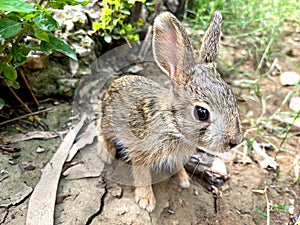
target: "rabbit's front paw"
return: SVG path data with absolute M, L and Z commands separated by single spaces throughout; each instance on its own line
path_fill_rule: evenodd
M 155 207 L 156 201 L 152 189 L 151 184 L 150 186 L 140 187 L 136 187 L 135 190 L 135 199 L 136 203 L 138 203 L 140 208 L 147 210 L 148 212 L 152 212 Z
M 184 168 L 182 168 L 182 169 L 178 171 L 175 175 L 176 178 L 179 186 L 183 188 L 188 188 L 190 185 L 189 177 Z

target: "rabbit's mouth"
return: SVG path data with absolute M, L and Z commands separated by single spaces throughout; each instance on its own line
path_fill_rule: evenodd
M 219 153 L 221 151 L 219 150 L 210 149 L 202 147 L 197 147 L 197 151 L 203 151 L 210 154 L 215 155 Z
M 197 147 L 198 150 L 201 150 L 210 154 L 214 155 L 218 155 L 220 153 L 227 152 L 231 150 L 231 148 L 229 145 L 228 147 L 222 146 L 223 147 L 219 146 L 216 148 L 213 147 L 209 148 L 201 147 Z

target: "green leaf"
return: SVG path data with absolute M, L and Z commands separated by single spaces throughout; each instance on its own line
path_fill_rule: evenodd
M 88 4 L 90 1 L 91 0 L 63 0 L 66 1 L 68 5 L 80 5 L 84 6 Z
M 255 211 L 257 212 L 264 217 L 267 218 L 267 214 L 265 213 L 261 210 L 259 208 L 255 207 Z
M 9 12 L 11 13 L 6 14 L 5 18 L 6 18 L 19 22 L 21 21 L 22 15 L 24 13 L 14 12 Z
M 50 55 L 53 51 L 53 50 L 50 44 L 48 43 L 50 42 L 41 41 L 40 46 L 40 50 L 47 55 Z
M 73 0 L 52 0 L 49 4 L 52 8 L 57 9 L 63 9 L 66 4 L 71 5 L 83 5 L 83 6 L 87 5 L 90 1 L 91 0 L 77 0 L 79 1 Z
M 13 36 L 17 35 L 22 29 L 22 24 L 13 20 L 7 18 L 4 18 L 0 19 L 0 38 L 6 39 Z
M 5 81 L 7 85 L 13 87 L 15 89 L 19 89 L 20 88 L 20 84 L 16 81 L 12 81 L 4 78 Z
M 49 42 L 42 41 L 40 47 L 41 45 L 41 49 L 44 53 L 49 55 L 52 51 L 53 50 L 60 52 L 77 61 L 77 57 L 75 52 L 73 51 L 69 45 L 62 40 L 59 39 L 53 36 L 49 36 Z
M 55 1 L 50 1 L 49 6 L 54 9 L 63 9 L 64 7 L 67 3 L 64 1 L 59 0 Z
M 273 205 L 273 207 L 278 209 L 283 210 L 294 208 L 294 206 L 278 205 Z
M 35 8 L 29 4 L 24 2 L 20 0 L 0 0 L 0 10 L 5 11 L 22 12 L 30 12 L 35 11 Z
M 41 51 L 41 48 L 39 44 L 35 43 L 31 43 L 25 46 L 27 47 L 27 48 L 31 50 L 40 51 Z
M 34 29 L 34 33 L 35 37 L 42 41 L 44 41 L 49 42 L 49 38 L 47 32 L 43 30 L 39 29 Z
M 22 44 L 18 45 L 17 44 L 13 44 L 12 48 L 13 64 L 13 65 L 15 68 L 23 64 L 27 61 L 27 54 L 28 54 L 30 50 L 28 49 L 26 45 Z
M 120 11 L 122 12 L 122 13 L 126 15 L 130 15 L 131 14 L 129 10 L 124 9 Z
M 0 110 L 4 107 L 5 103 L 5 102 L 1 97 L 0 99 Z
M 105 42 L 110 43 L 111 43 L 112 39 L 111 35 L 107 34 L 105 34 L 104 37 Z
M 28 13 L 30 14 L 21 15 L 24 16 L 22 18 L 26 21 L 30 21 L 28 22 L 32 23 L 32 19 L 38 14 L 36 13 Z
M 60 27 L 58 23 L 51 15 L 39 13 L 39 14 L 36 15 L 33 20 L 34 20 L 34 22 L 41 30 L 48 31 L 53 31 L 59 29 L 59 27 Z
M 11 81 L 15 81 L 17 77 L 17 72 L 15 68 L 9 64 L 6 64 L 3 70 L 4 79 L 5 77 L 6 79 Z
M 102 24 L 101 23 L 96 21 L 97 22 L 93 22 L 92 27 L 93 31 L 96 31 L 101 29 L 102 28 Z

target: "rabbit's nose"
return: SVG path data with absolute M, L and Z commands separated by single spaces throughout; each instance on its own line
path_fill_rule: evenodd
M 235 143 L 230 142 L 229 145 L 230 149 L 234 148 L 234 147 L 238 145 Z
M 240 134 L 239 136 L 230 140 L 229 145 L 230 149 L 234 148 L 235 147 L 242 142 L 243 138 L 242 134 L 241 136 Z

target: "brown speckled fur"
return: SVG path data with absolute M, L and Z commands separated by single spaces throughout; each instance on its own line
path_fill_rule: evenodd
M 174 172 L 180 186 L 185 188 L 189 186 L 189 177 L 182 166 L 197 147 L 210 151 L 224 151 L 241 142 L 242 138 L 241 124 L 235 98 L 230 88 L 221 77 L 215 68 L 221 31 L 221 24 L 222 18 L 220 12 L 215 12 L 202 44 L 199 57 L 195 53 L 184 29 L 172 14 L 164 12 L 155 19 L 153 30 L 153 51 L 155 59 L 160 68 L 169 76 L 173 84 L 172 90 L 165 89 L 155 82 L 144 77 L 131 75 L 122 77 L 114 81 L 107 90 L 104 96 L 102 110 L 102 117 L 99 121 L 99 140 L 106 151 L 101 153 L 102 158 L 107 162 L 111 162 L 116 152 L 114 143 L 119 142 L 124 146 L 122 153 L 127 160 L 131 162 L 133 169 L 132 173 L 135 181 L 135 198 L 141 208 L 151 211 L 155 208 L 155 199 L 151 185 L 150 169 L 167 169 Z M 209 110 L 210 116 L 209 121 L 200 121 L 195 118 L 194 111 L 195 106 L 200 106 Z

